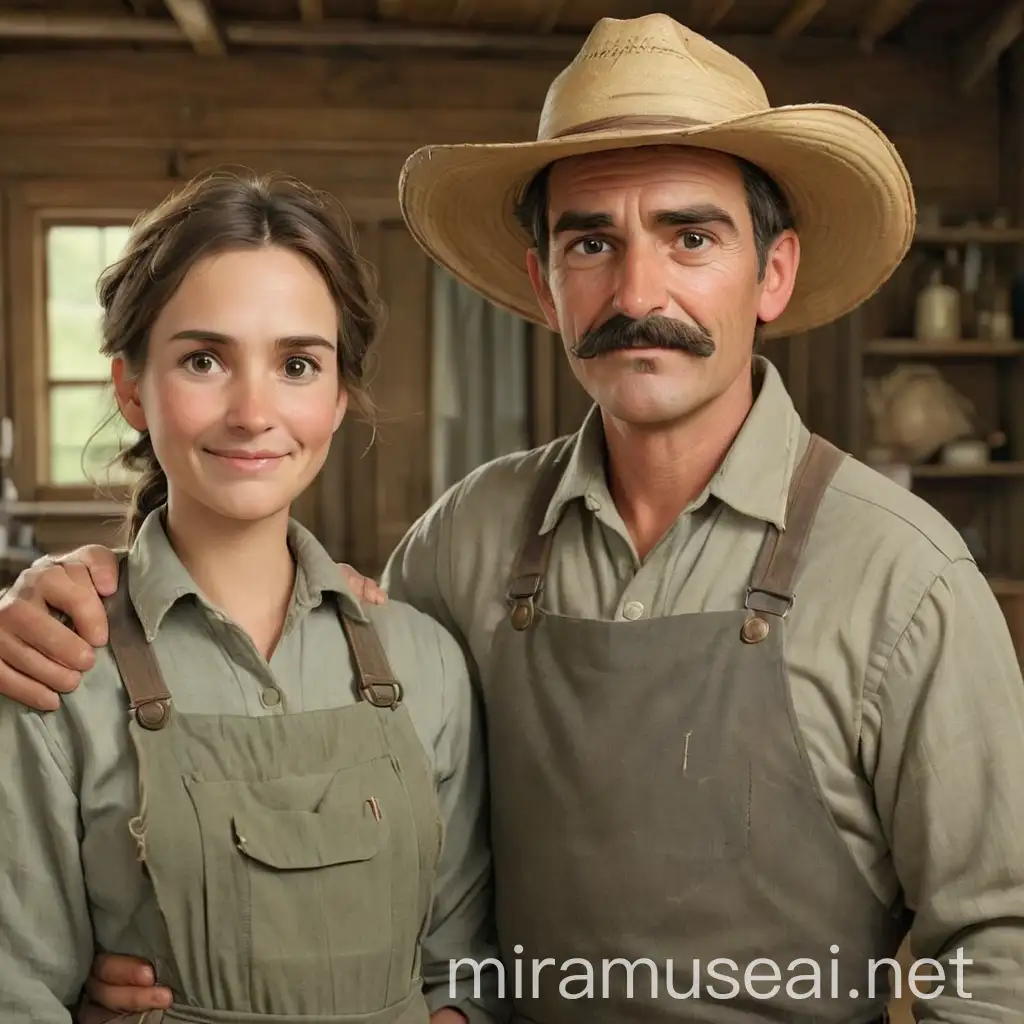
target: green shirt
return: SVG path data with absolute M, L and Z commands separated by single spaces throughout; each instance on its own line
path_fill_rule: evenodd
M 827 492 L 805 551 L 785 634 L 788 679 L 796 717 L 828 807 L 854 861 L 880 899 L 890 903 L 902 888 L 917 917 L 911 935 L 915 956 L 945 958 L 961 946 L 975 964 L 964 976 L 978 1014 L 992 1020 L 1019 1020 L 1024 1007 L 1024 683 L 1003 613 L 957 530 L 921 499 L 852 458 L 845 461 Z M 739 609 L 768 523 L 784 527 L 787 494 L 798 451 L 808 435 L 774 366 L 757 356 L 755 404 L 720 469 L 645 559 L 639 559 L 608 489 L 601 418 L 595 408 L 575 436 L 488 463 L 449 490 L 415 523 L 388 563 L 382 582 L 390 594 L 437 618 L 462 642 L 476 678 L 486 683 L 493 632 L 508 610 L 504 598 L 530 497 L 542 471 L 566 444 L 572 453 L 547 513 L 545 531 L 560 517 L 542 602 L 555 614 L 612 621 Z M 943 995 L 920 1006 L 921 1021 L 949 1020 L 961 1013 L 952 981 Z
M 456 1004 L 472 995 L 472 977 L 460 972 L 460 997 L 449 996 L 449 959 L 493 957 L 490 861 L 485 813 L 486 773 L 478 708 L 460 647 L 434 620 L 402 603 L 363 609 L 345 585 L 332 559 L 310 533 L 293 521 L 288 536 L 298 568 L 283 635 L 268 664 L 245 633 L 202 597 L 168 541 L 158 512 L 148 518 L 129 556 L 133 603 L 154 650 L 177 709 L 185 714 L 284 715 L 346 705 L 356 700 L 347 642 L 337 615 L 336 600 L 355 618 L 371 617 L 397 678 L 404 682 L 407 708 L 433 767 L 446 832 L 430 926 L 423 945 L 424 986 L 430 1008 Z M 152 889 L 137 860 L 127 823 L 139 808 L 137 763 L 125 717 L 126 695 L 108 649 L 99 650 L 96 665 L 56 712 L 42 714 L 0 699 L 0 822 L 0 1018 L 5 1024 L 66 1022 L 98 949 L 132 954 L 125 942 L 134 918 L 156 908 Z M 491 1001 L 495 979 L 492 974 L 482 993 Z

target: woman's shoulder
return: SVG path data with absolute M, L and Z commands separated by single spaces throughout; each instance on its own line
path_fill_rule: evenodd
M 405 602 L 389 598 L 385 605 L 363 605 L 362 610 L 379 637 L 394 670 L 398 673 L 400 663 L 420 673 L 425 671 L 435 674 L 440 678 L 454 675 L 460 677 L 466 673 L 466 664 L 463 652 L 456 639 L 448 629 L 434 618 Z

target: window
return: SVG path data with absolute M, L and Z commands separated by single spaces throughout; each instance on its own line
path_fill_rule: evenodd
M 48 452 L 44 453 L 43 480 L 53 486 L 126 483 L 125 471 L 109 465 L 121 449 L 136 437 L 117 412 L 111 391 L 109 361 L 100 351 L 100 309 L 97 296 L 97 280 L 104 269 L 118 259 L 127 241 L 129 224 L 100 224 L 64 223 L 44 226 L 46 382 L 49 432 Z
M 100 354 L 100 311 L 97 295 L 98 276 L 122 253 L 132 222 L 165 198 L 172 186 L 166 181 L 26 180 L 7 185 L 5 274 L 9 311 L 6 323 L 0 321 L 9 358 L 4 391 L 9 404 L 3 410 L 13 423 L 14 449 L 8 472 L 22 501 L 67 502 L 68 516 L 102 519 L 119 513 L 118 501 L 127 492 L 125 472 L 107 467 L 124 443 L 131 443 L 135 436 L 118 413 L 110 381 L 109 361 Z
M 530 369 L 529 351 L 530 327 L 525 321 L 491 304 L 439 267 L 434 268 L 432 349 L 433 393 L 433 469 L 432 492 L 435 497 L 484 462 L 531 446 Z

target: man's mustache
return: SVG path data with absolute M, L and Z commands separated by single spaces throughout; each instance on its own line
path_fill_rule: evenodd
M 570 350 L 572 355 L 580 359 L 590 359 L 609 352 L 641 348 L 659 348 L 683 351 L 702 357 L 710 357 L 715 351 L 716 347 L 710 332 L 700 324 L 690 324 L 657 315 L 636 319 L 617 314 L 585 334 Z

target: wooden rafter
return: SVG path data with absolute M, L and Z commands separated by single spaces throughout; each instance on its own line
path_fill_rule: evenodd
M 862 49 L 866 52 L 870 52 L 878 42 L 904 22 L 920 0 L 874 0 L 864 20 L 859 33 L 859 41 Z
M 958 71 L 960 86 L 964 92 L 969 92 L 990 72 L 994 69 L 1000 57 L 1024 32 L 1024 0 L 1009 0 L 996 14 L 965 41 L 958 57 Z
M 226 45 L 220 29 L 206 0 L 164 0 L 166 6 L 182 33 L 190 42 L 197 53 L 205 55 L 225 55 Z
M 454 8 L 452 14 L 452 22 L 461 25 L 468 25 L 470 22 L 476 9 L 477 0 L 454 0 Z
M 799 35 L 810 23 L 825 6 L 827 0 L 793 0 L 789 10 L 776 26 L 773 35 L 779 39 L 792 39 Z
M 325 16 L 323 0 L 298 0 L 299 11 L 301 18 L 304 22 L 315 23 L 322 22 Z
M 564 5 L 564 0 L 546 0 L 545 9 L 537 25 L 537 30 L 542 33 L 549 33 L 553 31 L 557 25 L 561 10 Z
M 710 32 L 722 21 L 735 5 L 735 0 L 690 0 L 689 10 L 686 16 L 689 23 L 692 27 L 701 32 Z
M 704 25 L 705 30 L 709 31 L 715 28 L 730 12 L 734 6 L 735 0 L 715 0 L 707 14 Z

